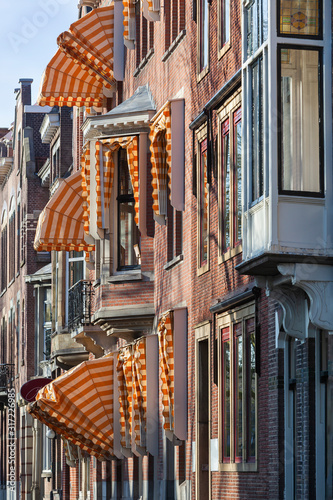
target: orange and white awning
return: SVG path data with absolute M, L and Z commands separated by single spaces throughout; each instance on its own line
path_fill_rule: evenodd
M 169 101 L 159 112 L 151 124 L 149 137 L 151 144 L 150 146 L 152 167 L 151 171 L 152 175 L 153 199 L 153 210 L 156 215 L 166 216 L 167 206 L 167 184 L 169 179 L 170 193 L 171 191 L 171 107 Z
M 162 412 L 164 420 L 164 429 L 173 432 L 174 430 L 174 386 L 175 382 L 174 378 L 174 350 L 173 327 L 173 312 L 169 311 L 161 317 L 158 327 L 159 345 L 160 370 L 162 397 L 162 404 L 163 408 Z
M 60 181 L 60 185 L 39 216 L 35 237 L 34 246 L 35 250 L 39 251 L 64 250 L 69 251 L 73 250 L 78 251 L 90 251 L 94 250 L 94 245 L 86 243 L 84 231 L 82 187 L 82 176 L 80 171 L 71 176 Z
M 88 453 L 100 459 L 110 459 L 113 454 L 113 442 L 114 438 L 113 423 L 113 355 L 108 355 L 101 358 L 84 362 L 65 373 L 39 391 L 35 402 L 28 405 L 28 412 L 43 423 L 72 443 Z
M 114 174 L 114 166 L 113 155 L 119 148 L 123 148 L 127 150 L 127 161 L 134 194 L 135 221 L 138 226 L 139 218 L 139 176 L 138 153 L 138 136 L 127 136 L 97 141 L 95 146 L 96 168 L 97 212 L 97 225 L 100 229 L 105 227 L 104 219 L 103 215 L 109 207 Z
M 123 0 L 123 15 L 124 21 L 123 19 L 124 30 L 123 34 L 124 38 L 124 43 L 128 49 L 134 49 L 135 46 L 136 32 L 135 5 L 134 0 Z
M 58 38 L 59 49 L 48 65 L 43 77 L 37 102 L 41 105 L 76 106 L 94 106 L 98 107 L 102 106 L 105 89 L 113 89 L 116 82 L 113 75 L 114 41 L 114 7 L 112 2 L 111 6 L 94 9 L 88 14 L 71 25 L 69 30 L 61 34 Z

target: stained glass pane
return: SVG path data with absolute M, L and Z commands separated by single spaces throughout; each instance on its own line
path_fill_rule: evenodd
M 234 342 L 235 364 L 235 458 L 238 462 L 242 460 L 243 439 L 242 427 L 243 417 L 243 363 L 242 340 L 242 324 L 241 322 L 234 325 Z
M 318 36 L 320 33 L 319 6 L 319 0 L 280 0 L 280 33 L 288 35 Z
M 247 362 L 247 410 L 248 414 L 247 423 L 247 441 L 248 459 L 255 458 L 256 426 L 256 369 L 255 346 L 255 336 L 254 319 L 252 318 L 246 321 L 247 354 L 248 355 Z

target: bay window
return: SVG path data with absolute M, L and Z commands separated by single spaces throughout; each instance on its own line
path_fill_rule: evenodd
M 284 46 L 278 50 L 280 77 L 279 95 L 280 109 L 279 146 L 280 156 L 279 189 L 281 194 L 292 194 L 316 196 L 323 196 L 323 177 L 321 155 L 322 120 L 321 111 L 321 55 L 319 50 L 291 48 Z
M 263 156 L 264 146 L 263 115 L 263 65 L 262 56 L 256 60 L 251 69 L 252 73 L 252 201 L 256 201 L 263 195 L 264 189 L 264 160 Z
M 321 19 L 321 15 L 322 5 L 320 0 L 280 0 L 279 3 L 279 27 L 278 25 L 279 34 L 285 36 L 308 37 L 320 37 L 322 32 Z
M 238 308 L 223 314 L 218 318 L 220 348 L 219 379 L 220 391 L 219 395 L 220 407 L 220 423 L 219 427 L 220 445 L 220 470 L 227 470 L 252 471 L 256 470 L 257 414 L 257 376 L 256 372 L 254 303 L 245 307 Z

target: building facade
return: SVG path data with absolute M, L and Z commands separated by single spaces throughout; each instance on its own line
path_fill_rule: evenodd
M 34 210 L 40 213 L 34 243 L 27 241 L 34 260 L 52 255 L 52 265 L 39 270 L 38 266 L 26 272 L 29 290 L 35 289 L 35 304 L 51 303 L 52 316 L 35 323 L 34 344 L 43 345 L 46 327 L 51 333 L 51 351 L 48 359 L 24 374 L 25 382 L 37 375 L 51 378 L 32 401 L 20 401 L 20 425 L 30 436 L 33 430 L 31 468 L 21 475 L 21 498 L 66 499 L 269 499 L 331 499 L 333 476 L 332 425 L 332 314 L 330 307 L 332 284 L 332 103 L 331 2 L 264 1 L 219 2 L 181 0 L 177 2 L 80 0 L 78 19 L 57 38 L 59 49 L 48 64 L 37 102 L 49 107 L 40 125 L 41 142 L 48 144 L 48 160 L 42 162 L 35 178 L 43 194 Z M 4 320 L 1 339 L 7 339 Z M 6 239 L 5 223 L 1 228 L 2 239 Z

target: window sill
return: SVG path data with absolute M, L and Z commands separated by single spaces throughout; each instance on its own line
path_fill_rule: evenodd
M 7 288 L 6 288 L 0 293 L 0 297 L 2 297 L 5 293 L 7 290 Z
M 171 261 L 167 262 L 164 266 L 164 270 L 168 270 L 172 268 L 178 264 L 179 262 L 183 261 L 183 254 L 179 254 L 178 256 L 174 257 Z
M 151 48 L 146 55 L 142 60 L 136 69 L 133 74 L 134 77 L 137 77 L 149 61 L 153 55 L 154 53 L 154 48 Z
M 207 67 L 203 69 L 200 73 L 197 74 L 197 83 L 199 83 L 209 72 L 209 66 L 207 66 Z
M 258 470 L 257 462 L 252 462 L 254 463 L 220 463 L 219 466 L 219 471 L 221 472 L 225 471 L 226 472 L 257 472 Z
M 136 271 L 134 272 L 125 272 L 122 274 L 118 274 L 108 277 L 107 280 L 108 283 L 116 283 L 114 284 L 121 283 L 131 281 L 138 281 L 142 280 L 142 275 L 141 271 Z
M 206 273 L 210 270 L 208 261 L 206 264 L 202 266 L 197 268 L 197 276 L 200 276 Z
M 226 43 L 222 48 L 218 50 L 218 59 L 220 59 L 230 50 L 231 46 L 231 45 L 230 41 Z
M 184 39 L 186 35 L 186 31 L 185 29 L 180 32 L 163 55 L 162 58 L 162 62 L 165 62 L 171 55 L 183 39 Z
M 230 249 L 224 253 L 219 255 L 218 262 L 218 264 L 221 264 L 234 257 L 242 252 L 242 244 L 240 243 L 235 247 Z
M 51 478 L 52 476 L 52 471 L 45 470 L 41 472 L 41 478 Z

